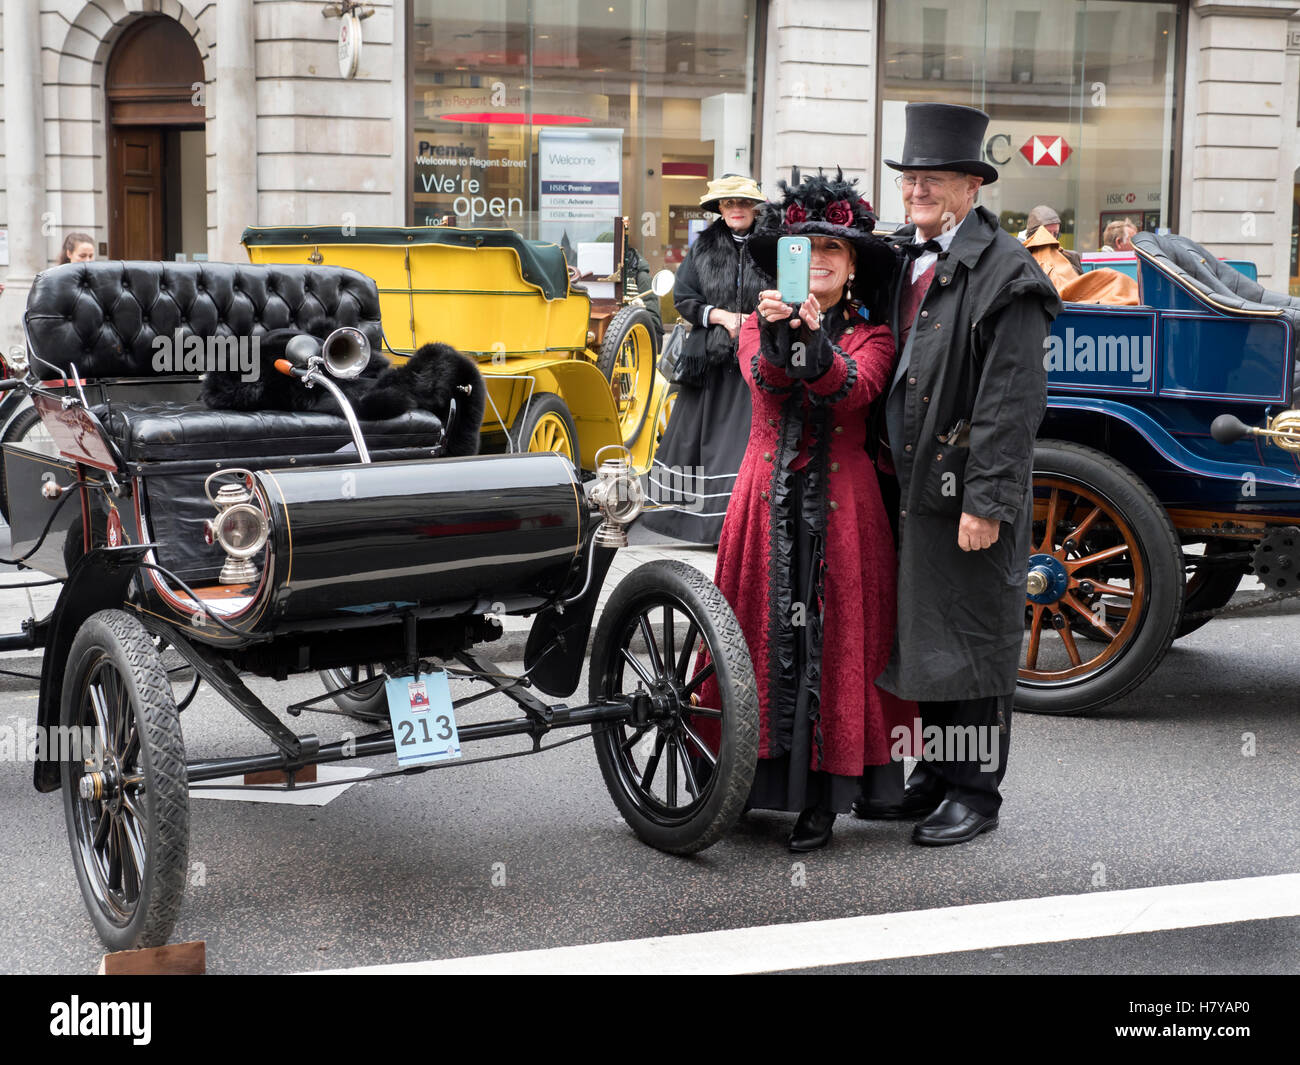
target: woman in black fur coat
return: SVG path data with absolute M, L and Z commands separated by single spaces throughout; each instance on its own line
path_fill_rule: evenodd
M 764 200 L 756 181 L 729 173 L 711 182 L 700 205 L 722 216 L 697 238 L 676 273 L 673 302 L 680 317 L 692 326 L 676 368 L 681 390 L 654 459 L 650 478 L 652 498 L 675 509 L 647 513 L 641 523 L 653 532 L 696 543 L 716 544 L 749 435 L 751 404 L 749 390 L 739 371 L 736 355 L 740 327 L 756 307 L 759 292 L 766 284 L 743 251 Z

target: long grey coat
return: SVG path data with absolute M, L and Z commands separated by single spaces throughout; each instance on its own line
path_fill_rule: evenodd
M 963 221 L 920 306 L 887 399 L 901 415 L 902 441 L 892 441 L 892 458 L 900 480 L 898 623 L 890 664 L 878 684 L 904 698 L 933 701 L 1007 695 L 1014 691 L 1024 628 L 1025 579 L 1032 519 L 1032 460 L 1035 435 L 1046 408 L 1044 341 L 1062 305 L 1052 285 L 1027 251 L 981 206 Z M 956 541 L 961 513 L 1000 520 L 999 540 L 987 550 L 963 552 Z M 964 422 L 970 427 L 951 444 L 940 439 Z M 908 225 L 894 234 L 897 242 L 911 242 L 915 227 Z M 905 270 L 900 284 L 910 284 L 910 268 Z

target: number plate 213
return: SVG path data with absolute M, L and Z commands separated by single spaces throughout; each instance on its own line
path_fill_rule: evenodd
M 409 677 L 389 678 L 386 683 L 387 699 L 399 766 L 407 766 L 460 757 L 461 751 L 447 675 L 444 671 L 420 675 L 418 682 Z

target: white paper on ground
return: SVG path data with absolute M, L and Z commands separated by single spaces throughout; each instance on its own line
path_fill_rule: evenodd
M 249 789 L 240 787 L 243 783 L 242 775 L 215 779 L 192 787 L 190 793 L 192 798 L 215 799 L 308 806 L 324 806 L 353 786 L 356 777 L 369 775 L 374 769 L 361 766 L 343 766 L 319 765 L 317 769 L 318 783 L 326 783 L 332 780 L 346 781 L 333 786 L 288 790 Z M 232 785 L 224 789 L 219 785 Z M 213 790 L 206 789 L 213 785 Z

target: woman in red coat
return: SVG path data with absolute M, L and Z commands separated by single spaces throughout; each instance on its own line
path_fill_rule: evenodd
M 775 243 L 781 235 L 807 235 L 813 245 L 808 299 L 796 309 L 784 304 L 771 284 L 739 335 L 739 364 L 754 401 L 750 438 L 720 537 L 715 582 L 737 612 L 754 664 L 761 706 L 759 764 L 749 806 L 800 812 L 789 843 L 793 851 L 810 850 L 828 843 L 836 813 L 848 812 L 873 768 L 890 762 L 892 728 L 911 724 L 916 709 L 873 683 L 889 661 L 895 618 L 896 555 L 872 457 L 865 451 L 869 406 L 887 387 L 895 357 L 886 315 L 897 266 L 896 252 L 871 234 L 876 219 L 851 183 L 818 175 L 790 188 L 753 235 L 748 251 L 764 274 L 775 278 Z M 707 686 L 700 692 L 704 705 L 716 705 Z

